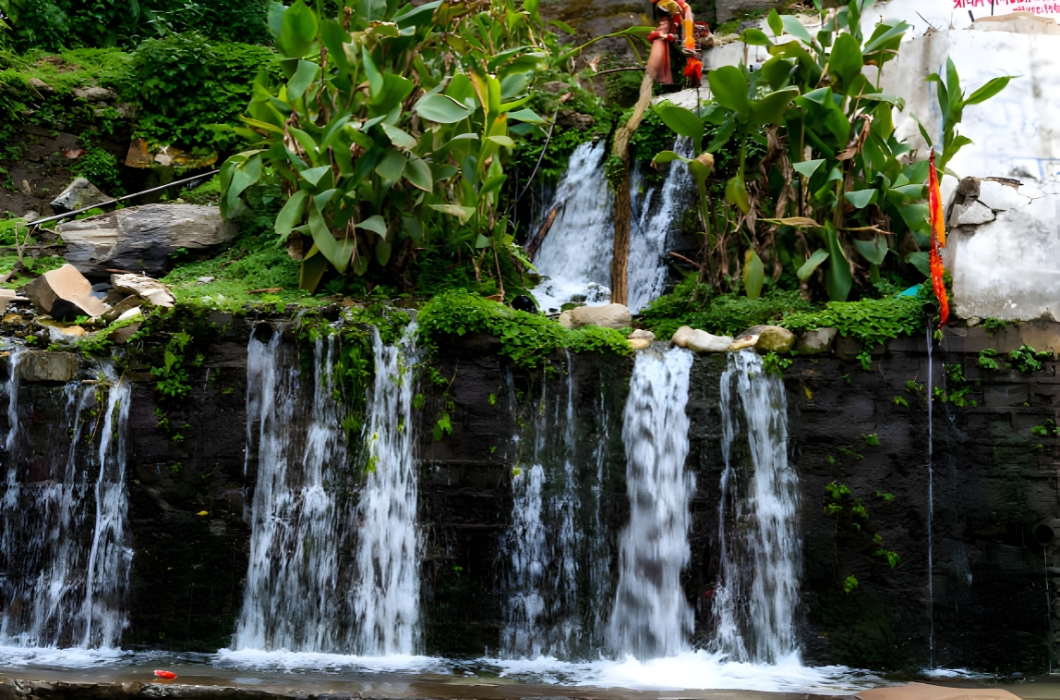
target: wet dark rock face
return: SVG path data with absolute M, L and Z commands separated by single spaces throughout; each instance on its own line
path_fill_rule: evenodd
M 802 600 L 796 621 L 804 662 L 884 669 L 924 667 L 930 660 L 947 667 L 1033 671 L 1047 667 L 1050 622 L 1046 588 L 1046 562 L 1052 558 L 1032 537 L 1035 523 L 1058 516 L 1056 438 L 1031 432 L 1057 416 L 1060 388 L 1052 361 L 1034 375 L 977 369 L 977 347 L 948 338 L 944 344 L 964 351 L 936 354 L 935 384 L 951 392 L 941 365 L 961 364 L 970 389 L 964 408 L 936 401 L 934 417 L 934 652 L 929 647 L 927 535 L 927 398 L 906 383 L 925 384 L 928 369 L 922 339 L 902 339 L 874 356 L 870 371 L 833 357 L 797 358 L 784 372 L 788 403 L 789 455 L 800 482 L 798 529 L 802 542 Z M 133 557 L 124 647 L 211 651 L 228 645 L 241 607 L 249 544 L 247 514 L 255 478 L 255 455 L 244 455 L 247 323 L 237 321 L 216 337 L 201 367 L 188 370 L 193 393 L 164 411 L 168 424 L 159 425 L 155 380 L 143 367 L 129 374 L 135 382 L 129 426 L 129 524 Z M 423 534 L 422 615 L 426 653 L 475 656 L 498 649 L 503 622 L 503 582 L 509 562 L 504 543 L 513 508 L 512 474 L 528 464 L 536 413 L 568 400 L 567 358 L 556 357 L 551 375 L 513 369 L 487 337 L 453 339 L 430 363 L 443 383 L 419 375 L 424 404 L 419 410 L 420 516 Z M 696 615 L 695 643 L 707 646 L 712 634 L 712 592 L 718 577 L 719 481 L 722 469 L 719 379 L 726 366 L 725 355 L 703 355 L 693 365 L 688 409 L 691 447 L 686 467 L 695 474 L 697 490 L 692 503 L 691 560 L 682 580 Z M 577 465 L 584 472 L 602 455 L 601 503 L 613 573 L 617 570 L 617 538 L 628 517 L 621 419 L 634 359 L 588 355 L 571 358 Z M 47 424 L 58 425 L 62 384 L 23 382 L 19 414 L 41 443 L 25 466 L 26 479 L 48 479 L 47 470 L 32 466 L 48 456 Z M 867 511 L 867 520 L 824 516 L 826 484 L 845 484 Z M 453 434 L 437 442 L 432 435 L 436 420 L 448 404 Z M 732 449 L 736 464 L 750 463 L 746 441 Z M 892 569 L 878 550 L 896 551 L 901 562 Z M 855 576 L 859 587 L 845 594 L 841 581 Z M 581 571 L 590 566 L 587 549 L 578 563 Z M 0 431 L 7 429 L 6 411 L 0 411 Z

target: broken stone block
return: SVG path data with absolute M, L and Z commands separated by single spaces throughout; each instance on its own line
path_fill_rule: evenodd
M 979 183 L 978 201 L 992 210 L 1001 211 L 1022 208 L 1030 202 L 1030 198 L 1019 193 L 1016 186 L 990 179 L 983 179 Z
M 172 308 L 175 302 L 175 298 L 166 285 L 158 280 L 139 275 L 129 274 L 116 274 L 111 277 L 111 283 L 118 292 L 134 295 L 154 306 Z
M 698 352 L 722 352 L 728 349 L 733 339 L 728 336 L 715 336 L 705 331 L 699 330 L 686 326 L 681 326 L 674 334 L 671 339 L 672 344 Z
M 114 100 L 118 100 L 118 95 L 113 91 L 106 88 L 93 86 L 85 88 L 74 88 L 72 92 L 77 97 L 84 99 L 89 102 L 97 102 Z
M 759 325 L 751 328 L 739 335 L 737 339 L 749 336 L 759 336 L 755 346 L 758 351 L 763 353 L 770 352 L 781 354 L 790 352 L 795 343 L 795 335 L 790 330 L 774 325 Z
M 31 382 L 68 382 L 76 376 L 78 369 L 78 360 L 76 354 L 65 352 L 50 352 L 39 350 L 33 350 L 22 353 L 17 360 L 17 373 L 20 380 Z
M 102 315 L 102 320 L 107 323 L 113 322 L 126 312 L 132 309 L 137 308 L 141 305 L 142 301 L 136 294 L 130 294 L 112 307 Z
M 139 323 L 135 323 L 130 325 L 119 328 L 112 332 L 108 337 L 112 341 L 117 345 L 124 345 L 134 334 L 140 330 L 141 324 Z
M 113 199 L 98 189 L 83 177 L 78 177 L 58 196 L 50 204 L 53 209 L 59 212 L 73 211 L 108 202 Z
M 0 288 L 0 314 L 4 314 L 9 306 L 17 297 L 15 290 L 5 289 Z
M 96 317 L 108 310 L 104 303 L 92 296 L 91 283 L 71 264 L 66 264 L 60 268 L 46 273 L 22 288 L 26 295 L 38 310 L 60 320 L 71 319 L 78 316 Z
M 812 355 L 823 354 L 831 351 L 838 331 L 836 328 L 821 328 L 803 333 L 798 341 L 795 349 L 799 354 Z
M 609 304 L 600 306 L 585 306 L 572 309 L 570 317 L 573 328 L 577 328 L 588 325 L 592 325 L 617 329 L 626 328 L 632 326 L 632 317 L 628 308 L 621 304 Z
M 974 226 L 989 222 L 995 220 L 995 214 L 991 209 L 980 202 L 974 199 L 962 204 L 957 204 L 953 207 L 950 218 L 950 226 L 953 227 L 965 225 Z
M 128 310 L 120 315 L 117 320 L 118 322 L 136 319 L 142 319 L 143 317 L 142 309 L 138 306 Z
M 236 225 L 222 218 L 218 207 L 186 204 L 151 204 L 119 210 L 108 214 L 63 223 L 56 229 L 67 245 L 66 259 L 92 279 L 102 280 L 109 276 L 108 269 L 120 269 L 161 278 L 172 266 L 172 255 L 179 249 L 195 251 L 222 244 L 232 239 L 238 230 Z
M 57 344 L 65 344 L 70 343 L 85 337 L 87 331 L 79 325 L 65 326 L 49 323 L 42 323 L 43 327 L 47 331 L 50 343 Z

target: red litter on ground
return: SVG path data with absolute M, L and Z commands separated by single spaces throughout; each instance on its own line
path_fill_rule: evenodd
M 170 671 L 164 670 L 155 670 L 154 673 L 155 676 L 163 679 L 170 680 L 177 678 L 176 674 Z

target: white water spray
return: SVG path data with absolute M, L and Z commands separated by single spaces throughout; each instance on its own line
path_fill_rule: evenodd
M 417 326 L 414 321 L 407 327 L 398 345 L 384 345 L 378 331 L 374 329 L 375 381 L 369 400 L 366 433 L 370 454 L 368 473 L 357 511 L 358 536 L 356 560 L 357 583 L 352 590 L 352 606 L 357 634 L 355 649 L 362 655 L 412 654 L 419 637 L 420 563 L 421 546 L 417 514 L 418 483 L 413 453 L 414 438 L 412 412 L 415 383 L 414 367 L 417 360 L 415 344 Z
M 725 465 L 721 481 L 722 496 L 719 511 L 720 579 L 714 595 L 715 636 L 713 647 L 739 662 L 775 663 L 797 651 L 793 616 L 798 602 L 800 544 L 796 533 L 797 477 L 787 458 L 787 406 L 783 380 L 766 372 L 761 358 L 752 350 L 729 354 L 728 367 L 721 378 L 722 448 Z M 737 465 L 732 449 L 743 427 L 746 432 L 750 455 L 750 465 Z
M 620 655 L 631 654 L 641 659 L 675 655 L 687 649 L 693 625 L 693 614 L 680 583 L 680 573 L 690 559 L 688 532 L 690 524 L 689 504 L 695 489 L 694 477 L 684 469 L 689 448 L 687 404 L 692 352 L 676 347 L 662 355 L 653 350 L 638 352 L 624 415 L 623 439 L 627 456 L 627 487 L 630 503 L 630 522 L 620 536 L 619 579 L 608 631 L 608 641 L 612 652 Z

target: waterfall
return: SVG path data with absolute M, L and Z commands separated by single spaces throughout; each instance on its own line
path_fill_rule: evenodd
M 661 189 L 649 189 L 642 199 L 638 196 L 636 185 L 632 193 L 633 213 L 630 245 L 629 290 L 628 308 L 635 314 L 664 292 L 668 269 L 665 262 L 667 253 L 666 246 L 670 230 L 680 219 L 688 202 L 689 194 L 696 190 L 689 168 L 683 163 L 675 161 L 669 165 L 669 171 Z M 683 137 L 676 140 L 674 150 L 684 157 L 694 157 L 694 149 L 691 139 Z M 636 184 L 637 178 L 632 178 L 632 182 Z M 658 203 L 654 200 L 658 193 Z
M 366 477 L 356 506 L 344 488 L 351 469 L 343 423 L 344 409 L 336 397 L 332 369 L 339 358 L 338 334 L 321 332 L 313 343 L 312 387 L 302 387 L 297 354 L 277 330 L 266 343 L 252 334 L 248 349 L 247 429 L 249 454 L 256 447 L 258 467 L 251 514 L 252 528 L 246 590 L 233 648 L 380 655 L 412 652 L 418 622 L 419 548 L 416 520 L 416 483 L 412 451 L 412 402 L 415 323 L 411 323 L 398 346 L 385 345 L 374 328 L 375 384 L 368 398 L 368 418 L 363 435 L 368 452 Z
M 691 557 L 688 536 L 690 522 L 689 505 L 695 488 L 694 477 L 684 469 L 689 447 L 686 407 L 693 354 L 682 348 L 671 348 L 664 356 L 653 350 L 637 353 L 629 394 L 624 413 L 623 434 L 627 458 L 627 488 L 630 504 L 630 522 L 620 535 L 619 579 L 608 631 L 608 642 L 614 654 L 632 654 L 639 659 L 674 655 L 687 649 L 693 626 L 693 613 L 678 578 Z
M 103 365 L 101 383 L 69 382 L 61 392 L 63 408 L 59 425 L 49 426 L 50 444 L 23 445 L 18 418 L 17 350 L 9 363 L 10 374 L 6 388 L 12 421 L 7 438 L 7 478 L 2 507 L 3 536 L 0 545 L 4 573 L 0 585 L 6 605 L 0 620 L 0 637 L 4 644 L 27 648 L 71 646 L 115 649 L 120 643 L 125 621 L 123 608 L 132 556 L 127 541 L 126 437 L 132 385 L 119 378 L 111 365 Z M 36 458 L 43 447 L 44 459 L 21 465 L 22 448 L 33 449 Z M 106 389 L 106 405 L 98 406 L 103 397 L 102 387 Z
M 927 589 L 929 628 L 929 669 L 935 668 L 934 660 L 935 646 L 933 609 L 934 605 L 933 586 L 933 410 L 934 388 L 932 354 L 933 348 L 933 330 L 930 321 L 926 323 L 927 383 L 927 416 L 928 434 L 927 457 L 928 488 L 927 499 L 927 554 L 928 576 Z
M 547 211 L 557 210 L 556 217 L 533 259 L 536 267 L 545 280 L 533 291 L 543 310 L 559 310 L 563 303 L 578 301 L 594 304 L 608 303 L 610 299 L 610 268 L 613 255 L 614 227 L 614 199 L 604 171 L 607 154 L 607 142 L 583 143 L 571 154 L 567 170 Z M 674 221 L 682 215 L 686 200 L 683 194 L 692 191 L 692 181 L 687 165 L 673 163 L 660 190 L 653 188 L 642 194 L 644 179 L 635 173 L 631 180 L 632 217 L 630 238 L 628 306 L 634 314 L 664 291 L 667 274 L 665 259 L 667 238 Z M 678 139 L 675 149 L 684 156 L 691 156 L 691 139 Z
M 545 280 L 534 291 L 542 310 L 559 310 L 563 303 L 579 299 L 591 303 L 608 303 L 610 296 L 610 272 L 614 234 L 614 199 L 604 172 L 607 149 L 606 139 L 580 144 L 571 155 L 567 170 L 547 211 L 557 210 L 556 217 L 534 257 L 535 267 Z
M 543 655 L 567 659 L 590 658 L 600 650 L 600 632 L 610 584 L 610 551 L 603 527 L 601 495 L 606 457 L 606 413 L 601 406 L 601 438 L 585 446 L 591 448 L 595 470 L 581 469 L 584 457 L 577 449 L 585 443 L 578 441 L 573 356 L 568 350 L 564 391 L 551 403 L 544 380 L 538 403 L 534 406 L 531 437 L 532 453 L 512 480 L 513 498 L 512 522 L 501 549 L 508 569 L 504 582 L 504 624 L 501 635 L 501 656 L 508 659 L 533 658 Z M 589 498 L 583 501 L 583 483 L 589 487 Z M 588 566 L 581 576 L 583 564 Z
M 752 350 L 729 354 L 728 367 L 721 378 L 722 448 L 725 466 L 721 480 L 722 495 L 719 513 L 720 578 L 714 596 L 715 635 L 714 646 L 733 660 L 774 663 L 796 651 L 794 616 L 799 590 L 799 543 L 796 532 L 797 478 L 787 458 L 787 406 L 783 380 L 765 372 L 761 358 Z M 733 449 L 742 426 L 745 430 L 751 459 L 749 465 L 737 465 Z
M 336 336 L 318 337 L 313 346 L 313 385 L 308 407 L 303 400 L 297 355 L 283 341 L 283 332 L 277 329 L 266 343 L 257 338 L 255 329 L 248 346 L 247 431 L 257 439 L 247 441 L 248 455 L 256 447 L 258 468 L 252 507 L 250 552 L 245 595 L 233 645 L 238 649 L 283 649 L 303 651 L 329 651 L 344 629 L 335 604 L 338 573 L 339 518 L 332 495 L 325 487 L 331 470 L 346 465 L 346 453 L 340 407 L 332 396 L 331 368 L 337 344 Z
M 363 655 L 413 654 L 419 635 L 420 565 L 421 544 L 417 516 L 418 483 L 413 453 L 414 441 L 412 411 L 415 382 L 414 369 L 417 359 L 415 343 L 417 325 L 414 320 L 406 329 L 399 345 L 383 345 L 378 330 L 374 330 L 375 379 L 369 402 L 366 429 L 370 454 L 367 481 L 361 493 L 357 515 L 358 537 L 356 558 L 357 584 L 352 590 L 352 607 L 356 622 L 357 636 L 355 648 Z

